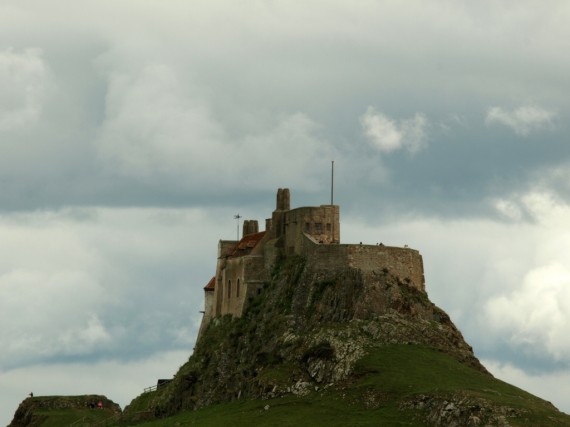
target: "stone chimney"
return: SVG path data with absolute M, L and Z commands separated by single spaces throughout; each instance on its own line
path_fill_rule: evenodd
M 258 221 L 256 220 L 244 220 L 243 225 L 243 229 L 242 236 L 258 233 L 259 231 Z

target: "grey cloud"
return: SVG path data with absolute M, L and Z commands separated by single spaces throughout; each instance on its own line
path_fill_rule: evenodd
M 534 106 L 522 106 L 510 111 L 508 111 L 500 107 L 492 107 L 488 109 L 487 115 L 485 121 L 487 125 L 498 123 L 506 126 L 512 128 L 514 132 L 522 136 L 526 136 L 532 131 L 552 127 L 555 113 L 540 107 Z
M 397 211 L 409 210 L 404 201 L 417 197 L 416 211 L 443 216 L 442 203 L 449 204 L 455 216 L 469 212 L 487 216 L 490 211 L 476 207 L 484 200 L 526 184 L 528 176 L 545 155 L 560 161 L 556 145 L 539 153 L 525 147 L 516 149 L 497 126 L 479 127 L 481 111 L 518 91 L 565 114 L 566 108 L 557 91 L 550 90 L 556 80 L 535 73 L 538 84 L 549 89 L 537 94 L 524 71 L 514 76 L 507 64 L 491 72 L 482 65 L 501 57 L 491 40 L 495 36 L 499 47 L 513 43 L 512 52 L 518 61 L 548 43 L 558 43 L 547 33 L 533 33 L 534 43 L 525 47 L 494 13 L 488 21 L 486 8 L 456 5 L 442 14 L 437 6 L 425 8 L 422 17 L 412 17 L 402 8 L 370 4 L 365 10 L 337 4 L 324 11 L 312 3 L 301 9 L 281 4 L 265 5 L 253 9 L 228 7 L 221 15 L 213 14 L 208 6 L 197 10 L 180 2 L 159 12 L 138 6 L 134 15 L 117 13 L 104 17 L 97 13 L 113 6 L 104 2 L 92 10 L 95 18 L 82 30 L 45 9 L 21 9 L 43 29 L 58 24 L 59 32 L 49 33 L 41 47 L 56 84 L 56 92 L 44 99 L 44 120 L 22 134 L 10 136 L 17 142 L 27 140 L 36 156 L 27 156 L 21 147 L 4 156 L 6 190 L 2 194 L 4 210 L 79 204 L 159 206 L 166 203 L 172 206 L 208 203 L 208 194 L 225 201 L 224 187 L 243 197 L 255 192 L 258 199 L 268 190 L 257 185 L 262 182 L 272 186 L 312 185 L 303 191 L 326 192 L 326 174 L 316 173 L 314 165 L 335 159 L 358 173 L 345 179 L 362 190 L 353 195 L 369 199 L 380 191 L 394 201 L 388 205 Z M 398 140 L 417 153 L 412 160 L 393 152 L 388 164 L 365 148 L 355 148 L 362 137 L 359 119 L 369 104 L 394 123 Z M 430 144 L 426 147 L 426 116 L 435 124 L 452 115 L 469 119 L 470 130 L 451 120 L 442 134 L 430 127 Z M 209 30 L 224 15 L 244 18 L 227 20 L 214 37 Z M 68 52 L 60 45 L 62 35 L 77 30 L 78 39 L 67 42 Z M 487 40 L 491 49 L 465 49 L 461 43 L 477 47 Z M 88 48 L 79 56 L 76 51 L 82 36 Z M 142 24 L 149 13 L 154 17 L 152 29 Z M 369 140 L 386 141 L 386 131 Z M 216 184 L 216 189 L 203 191 L 208 181 Z M 561 61 L 560 57 L 544 57 L 544 61 Z M 419 31 L 401 31 L 413 24 Z M 73 67 L 64 67 L 73 58 Z
M 251 190 L 265 188 L 268 184 L 275 187 L 285 179 L 293 186 L 301 181 L 310 183 L 311 159 L 332 157 L 328 153 L 332 151 L 318 135 L 318 125 L 304 114 L 298 113 L 277 117 L 272 128 L 241 136 L 232 136 L 221 121 L 217 119 L 201 100 L 193 100 L 191 94 L 185 94 L 178 79 L 169 67 L 155 66 L 146 68 L 133 80 L 123 76 L 111 76 L 112 80 L 107 98 L 106 115 L 100 138 L 95 143 L 104 170 L 119 177 L 133 178 L 142 182 L 158 181 L 191 193 L 208 185 L 234 189 L 247 188 Z
M 0 103 L 0 131 L 8 131 L 22 127 L 29 126 L 37 120 L 42 111 L 44 94 L 47 85 L 48 71 L 39 49 L 27 49 L 21 52 L 11 48 L 0 52 L 0 92 L 2 96 Z
M 0 361 L 1 370 L 64 358 L 71 360 L 94 360 L 102 358 L 138 359 L 152 353 L 158 348 L 167 349 L 190 348 L 195 336 L 202 296 L 201 289 L 213 272 L 206 267 L 215 259 L 215 242 L 220 236 L 211 229 L 214 219 L 198 211 L 134 210 L 102 210 L 89 217 L 61 216 L 56 213 L 15 215 L 0 224 L 0 234 L 8 251 L 3 252 L 0 267 L 0 316 L 4 326 L 0 332 L 0 339 L 5 345 Z M 228 212 L 228 221 L 233 232 L 233 223 Z M 201 241 L 211 243 L 202 249 Z
M 426 128 L 430 125 L 424 115 L 420 113 L 416 113 L 414 117 L 410 119 L 403 119 L 398 123 L 384 114 L 376 111 L 373 107 L 368 107 L 366 113 L 360 117 L 360 122 L 366 136 L 374 147 L 383 152 L 389 152 L 400 149 L 405 148 L 410 152 L 414 153 L 424 148 L 427 142 L 427 135 Z

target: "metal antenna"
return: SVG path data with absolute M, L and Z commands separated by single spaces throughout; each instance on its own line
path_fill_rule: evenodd
M 242 218 L 243 217 L 239 215 L 239 213 L 235 215 L 234 214 L 234 219 L 238 220 L 237 221 L 237 241 L 239 241 L 239 222 L 240 218 Z
M 334 190 L 334 159 L 331 164 L 331 203 L 329 204 L 333 205 L 334 203 L 334 196 L 333 198 Z

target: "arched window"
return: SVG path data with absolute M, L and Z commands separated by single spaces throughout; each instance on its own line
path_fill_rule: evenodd
M 237 281 L 236 290 L 236 297 L 239 297 L 240 291 L 240 280 L 238 277 Z
M 231 280 L 228 280 L 228 288 L 227 293 L 228 299 L 231 298 Z

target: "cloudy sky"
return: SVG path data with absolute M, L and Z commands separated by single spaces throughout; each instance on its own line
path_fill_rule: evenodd
M 231 239 L 236 233 L 235 213 L 263 222 L 273 209 L 277 187 L 290 187 L 293 206 L 318 205 L 329 201 L 330 161 L 335 160 L 335 202 L 341 205 L 342 241 L 411 245 L 423 253 L 429 297 L 452 317 L 485 365 L 497 376 L 522 387 L 570 412 L 570 145 L 570 26 L 570 5 L 565 0 L 529 1 L 310 1 L 296 2 L 273 0 L 216 1 L 0 0 L 0 417 L 0 425 L 7 424 L 25 395 L 103 393 L 123 406 L 158 378 L 170 377 L 192 352 L 202 307 L 202 288 L 214 272 L 218 238 Z

